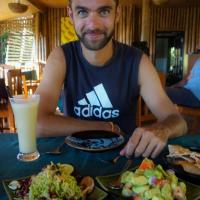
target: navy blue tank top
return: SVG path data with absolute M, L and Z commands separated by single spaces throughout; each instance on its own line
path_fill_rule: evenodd
M 66 44 L 62 46 L 66 60 L 67 68 L 64 84 L 64 112 L 65 116 L 69 116 L 80 119 L 91 120 L 111 121 L 119 125 L 119 126 L 125 133 L 130 134 L 133 132 L 136 127 L 135 121 L 136 116 L 137 102 L 139 94 L 138 76 L 139 64 L 142 56 L 142 52 L 134 47 L 130 47 L 124 44 L 114 41 L 114 53 L 110 61 L 103 66 L 100 67 L 91 65 L 83 56 L 81 46 L 79 41 Z

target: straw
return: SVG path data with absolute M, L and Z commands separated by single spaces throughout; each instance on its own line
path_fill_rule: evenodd
M 24 97 L 27 98 L 28 98 L 28 92 L 27 88 L 25 75 L 22 75 L 23 86 L 24 90 Z

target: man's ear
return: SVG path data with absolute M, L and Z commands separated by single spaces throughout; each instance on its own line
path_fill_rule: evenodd
M 68 6 L 67 8 L 67 12 L 70 19 L 73 24 L 73 12 L 71 6 Z
M 121 12 L 121 5 L 118 5 L 116 9 L 116 14 L 115 23 L 118 23 L 120 18 Z

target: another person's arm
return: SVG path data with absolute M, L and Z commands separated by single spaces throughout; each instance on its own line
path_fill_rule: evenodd
M 200 58 L 199 61 L 195 63 L 195 64 L 192 69 L 187 76 L 178 82 L 170 86 L 171 87 L 184 87 L 184 85 L 186 85 L 189 80 L 193 78 L 193 75 L 191 74 L 195 73 L 191 71 L 197 70 L 194 68 L 198 68 L 196 66 L 200 65 Z
M 37 89 L 36 93 L 40 94 L 40 101 L 38 115 L 38 123 L 37 130 L 38 136 L 51 136 L 68 135 L 78 131 L 89 130 L 111 130 L 112 126 L 107 122 L 99 122 L 95 121 L 79 120 L 71 117 L 67 117 L 56 115 L 55 112 L 57 105 L 59 97 L 64 80 L 66 72 L 66 64 L 65 59 L 62 48 L 56 48 L 50 55 L 46 64 L 44 72 L 43 79 Z M 114 127 L 117 130 L 116 124 Z
M 149 126 L 137 128 L 133 133 L 124 149 L 120 153 L 121 155 L 125 155 L 128 157 L 133 154 L 136 156 L 140 156 L 149 157 L 147 156 L 155 157 L 159 154 L 166 144 L 169 138 L 171 138 L 185 134 L 187 130 L 187 126 L 185 120 L 181 117 L 176 108 L 167 96 L 164 91 L 157 73 L 154 67 L 150 61 L 147 56 L 143 55 L 140 65 L 139 74 L 139 83 L 141 86 L 141 95 L 147 105 L 158 120 L 157 122 Z
M 182 87 L 187 83 L 188 79 L 188 77 L 184 79 L 183 79 L 180 81 L 170 86 L 171 87 Z

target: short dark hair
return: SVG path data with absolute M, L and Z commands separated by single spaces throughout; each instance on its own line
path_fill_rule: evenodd
M 115 0 L 117 7 L 119 3 L 119 0 Z M 72 0 L 69 0 L 69 4 L 71 4 Z

